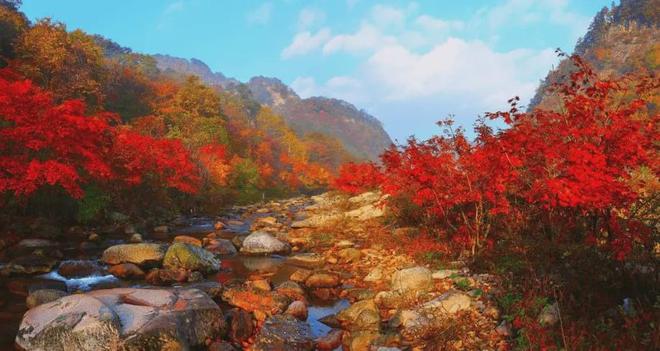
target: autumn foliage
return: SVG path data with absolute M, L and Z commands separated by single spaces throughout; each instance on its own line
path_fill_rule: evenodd
M 160 71 L 153 57 L 136 53 L 102 37 L 89 35 L 80 30 L 68 31 L 64 24 L 45 19 L 30 23 L 15 6 L 0 5 L 0 25 L 3 29 L 0 51 L 1 82 L 0 103 L 0 194 L 6 204 L 26 203 L 39 197 L 40 189 L 77 199 L 83 212 L 94 212 L 107 204 L 120 212 L 133 212 L 125 207 L 137 207 L 131 198 L 154 202 L 171 210 L 192 209 L 211 212 L 230 203 L 255 201 L 266 198 L 325 188 L 339 164 L 352 159 L 338 139 L 319 133 L 299 135 L 279 115 L 257 103 L 246 90 L 228 91 L 206 85 L 198 77 Z M 96 204 L 93 211 L 82 209 L 90 200 L 87 195 L 104 200 L 104 205 Z M 86 194 L 86 188 L 94 188 L 93 193 Z
M 124 182 L 127 186 L 140 184 L 146 176 L 161 179 L 162 185 L 188 192 L 196 191 L 196 170 L 188 155 L 179 142 L 170 140 L 159 140 L 137 134 L 116 126 L 117 116 L 110 113 L 87 115 L 85 103 L 79 100 L 67 100 L 59 104 L 54 103 L 52 96 L 29 81 L 8 70 L 0 70 L 0 115 L 3 119 L 0 131 L 0 193 L 10 192 L 19 197 L 27 197 L 43 186 L 59 186 L 74 198 L 83 197 L 83 185 L 92 182 Z
M 395 213 L 402 208 L 402 198 L 418 208 L 417 219 L 435 229 L 439 235 L 459 244 L 473 255 L 493 245 L 493 240 L 505 233 L 544 233 L 559 241 L 579 238 L 585 242 L 609 249 L 615 258 L 624 259 L 636 248 L 649 248 L 651 224 L 657 215 L 653 210 L 657 204 L 658 154 L 658 113 L 644 99 L 657 93 L 658 81 L 651 78 L 621 78 L 617 80 L 600 80 L 579 57 L 572 57 L 577 68 L 571 75 L 569 83 L 555 86 L 556 92 L 562 97 L 563 107 L 557 111 L 537 109 L 529 112 L 519 111 L 517 98 L 511 100 L 511 110 L 504 112 L 491 113 L 486 117 L 504 122 L 508 127 L 495 132 L 482 119 L 475 129 L 476 139 L 470 142 L 461 128 L 453 129 L 451 121 L 443 121 L 444 134 L 422 142 L 411 138 L 405 146 L 391 148 L 383 154 L 381 170 L 370 164 L 346 166 L 335 181 L 336 188 L 351 193 L 374 187 L 377 180 L 383 192 L 392 195 L 391 206 Z
M 351 163 L 353 162 L 342 165 L 338 175 L 334 180 L 333 186 L 339 190 L 351 194 L 356 194 L 370 190 L 377 189 L 384 180 L 384 176 L 378 166 L 373 163 Z

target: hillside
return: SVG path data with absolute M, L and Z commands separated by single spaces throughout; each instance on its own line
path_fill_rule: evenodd
M 385 148 L 393 142 L 383 128 L 381 123 L 374 117 L 343 100 L 318 97 L 302 99 L 293 90 L 278 79 L 259 76 L 251 78 L 245 85 L 218 72 L 214 72 L 203 62 L 194 58 L 190 60 L 163 55 L 154 55 L 159 69 L 165 73 L 174 73 L 199 76 L 204 83 L 221 88 L 226 91 L 242 94 L 242 89 L 247 87 L 252 98 L 261 104 L 270 107 L 284 118 L 287 123 L 301 137 L 313 133 L 322 133 L 339 139 L 347 150 L 355 157 L 361 159 L 376 160 Z
M 248 84 L 250 90 L 257 101 L 272 108 L 283 116 L 295 131 L 302 134 L 313 132 L 323 132 L 340 139 L 348 150 L 359 158 L 373 160 L 377 159 L 384 149 L 392 143 L 391 139 L 377 119 L 366 112 L 343 100 L 320 97 L 313 97 L 302 99 L 290 88 L 275 78 L 253 77 Z
M 592 65 L 599 75 L 610 78 L 632 73 L 641 75 L 656 74 L 660 65 L 660 44 L 657 40 L 660 35 L 660 12 L 656 9 L 660 8 L 660 0 L 621 0 L 620 5 L 614 5 L 610 8 L 606 7 L 596 14 L 587 32 L 577 43 L 573 53 L 579 55 Z M 563 59 L 557 68 L 549 72 L 547 76 L 541 83 L 529 105 L 530 109 L 539 106 L 552 107 L 556 105 L 557 99 L 548 93 L 548 87 L 557 82 L 563 82 L 574 67 L 568 59 Z

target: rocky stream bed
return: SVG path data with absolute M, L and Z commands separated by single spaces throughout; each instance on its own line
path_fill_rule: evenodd
M 506 349 L 509 327 L 501 318 L 491 296 L 498 285 L 496 277 L 472 273 L 459 261 L 447 269 L 435 270 L 421 265 L 389 244 L 388 236 L 371 235 L 374 231 L 389 233 L 391 240 L 403 240 L 413 228 L 390 228 L 382 224 L 383 211 L 379 194 L 366 193 L 352 198 L 326 194 L 234 208 L 216 218 L 180 217 L 168 223 L 139 230 L 132 223 L 119 221 L 111 228 L 70 228 L 59 236 L 45 235 L 45 231 L 7 243 L 0 254 L 0 283 L 3 288 L 0 297 L 0 349 L 51 350 L 386 350 Z

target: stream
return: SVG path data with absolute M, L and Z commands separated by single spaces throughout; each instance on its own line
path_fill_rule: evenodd
M 47 288 L 65 290 L 70 293 L 118 287 L 148 287 L 145 281 L 135 281 L 119 279 L 102 271 L 73 278 L 66 278 L 59 274 L 56 268 L 49 273 L 37 275 L 9 276 L 0 276 L 0 326 L 0 350 L 9 350 L 14 348 L 14 339 L 23 314 L 27 311 L 26 298 L 31 291 Z M 287 263 L 285 257 L 276 255 L 264 256 L 247 256 L 240 253 L 232 256 L 220 256 L 221 270 L 217 273 L 206 276 L 204 281 L 215 281 L 224 284 L 233 281 L 244 281 L 252 274 L 266 274 L 274 286 L 288 280 L 290 275 L 298 268 Z M 122 233 L 103 235 L 103 240 L 97 245 L 81 245 L 81 240 L 64 239 L 45 247 L 11 247 L 0 254 L 0 265 L 5 264 L 12 259 L 29 254 L 37 250 L 46 250 L 60 253 L 61 262 L 72 260 L 93 261 L 105 268 L 99 260 L 104 250 L 110 246 L 128 242 L 129 235 Z M 241 218 L 240 213 L 228 213 L 221 217 L 222 221 L 229 224 L 219 231 L 213 230 L 216 219 L 205 217 L 188 217 L 176 227 L 171 228 L 167 238 L 160 240 L 151 240 L 148 236 L 144 242 L 171 242 L 176 235 L 187 235 L 200 239 L 212 232 L 216 232 L 219 237 L 230 240 L 237 236 L 245 236 L 249 234 L 251 225 L 257 218 L 274 215 L 274 213 L 251 213 Z M 331 328 L 318 321 L 322 318 L 350 306 L 347 300 L 339 299 L 326 301 L 311 298 L 308 302 L 308 320 L 314 337 L 324 336 Z M 220 303 L 221 308 L 225 309 L 225 305 Z M 238 225 L 237 219 L 244 223 Z

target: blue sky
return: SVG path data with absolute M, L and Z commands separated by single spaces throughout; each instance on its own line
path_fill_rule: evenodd
M 345 99 L 380 119 L 392 137 L 402 141 L 410 135 L 425 138 L 439 131 L 434 122 L 451 114 L 469 129 L 478 114 L 506 107 L 506 100 L 518 94 L 525 103 L 531 97 L 539 81 L 557 61 L 553 51 L 558 47 L 570 52 L 579 37 L 584 34 L 594 14 L 612 1 L 588 0 L 398 1 L 334 0 L 303 1 L 299 0 L 259 1 L 171 0 L 114 1 L 94 0 L 25 0 L 22 9 L 32 20 L 48 16 L 66 24 L 70 30 L 80 28 L 90 33 L 100 34 L 141 53 L 160 53 L 187 58 L 199 58 L 215 70 L 244 81 L 255 75 L 274 76 L 289 84 L 303 97 L 321 95 Z

